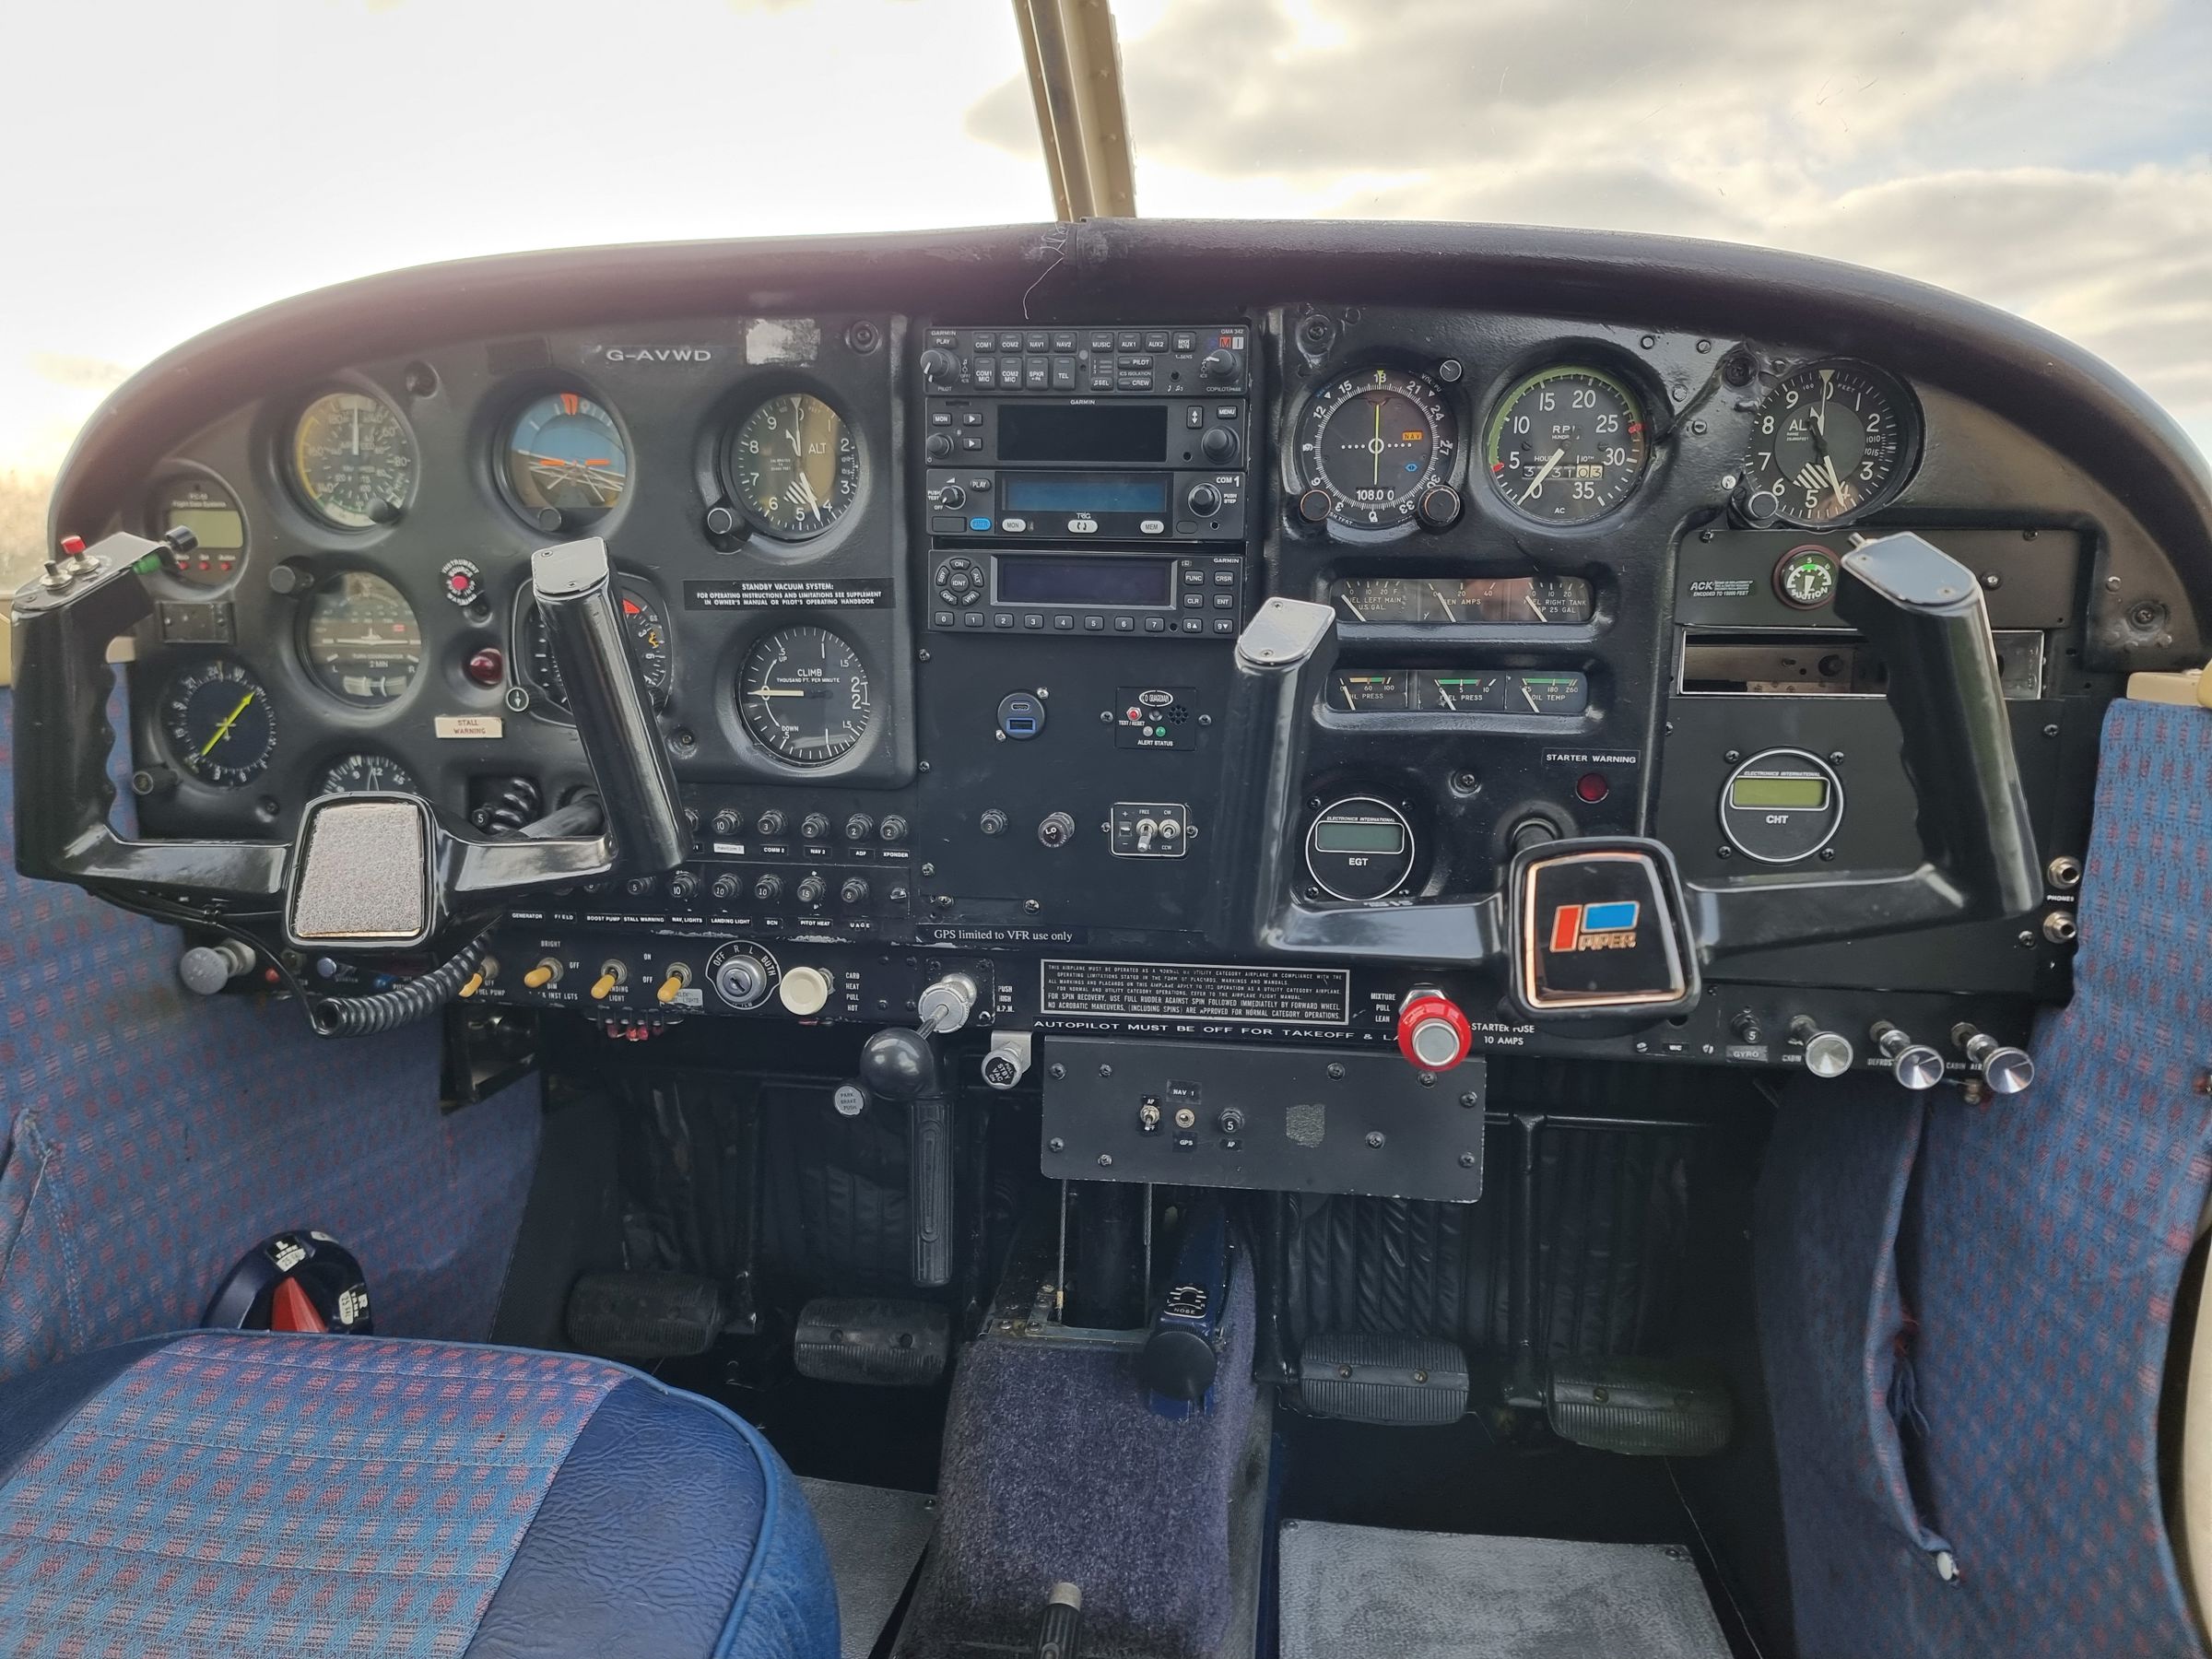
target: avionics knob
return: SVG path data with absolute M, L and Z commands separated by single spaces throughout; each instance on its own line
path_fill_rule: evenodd
M 783 889 L 783 882 L 781 877 L 771 873 L 760 875 L 753 883 L 752 893 L 755 900 L 762 904 L 772 903 L 781 899 Z
M 832 987 L 828 976 L 817 968 L 802 965 L 789 970 L 782 975 L 778 987 L 779 998 L 787 1010 L 801 1017 L 811 1016 L 826 1006 Z
M 700 881 L 697 874 L 688 869 L 679 869 L 669 877 L 667 889 L 670 897 L 682 901 L 688 901 L 696 898 L 700 890 Z
M 1298 498 L 1297 508 L 1300 517 L 1311 523 L 1320 523 L 1329 518 L 1333 506 L 1332 498 L 1324 489 L 1313 487 L 1302 492 Z
M 843 826 L 843 834 L 846 841 L 853 842 L 865 841 L 871 838 L 875 830 L 875 820 L 869 814 L 856 811 L 847 818 Z
M 830 826 L 829 818 L 819 811 L 809 813 L 803 820 L 800 827 L 801 839 L 810 842 L 818 842 L 827 837 Z
M 964 488 L 956 484 L 946 484 L 929 492 L 928 500 L 931 506 L 941 511 L 950 512 L 958 510 L 966 504 L 967 493 Z
M 926 454 L 933 459 L 947 459 L 954 453 L 955 446 L 953 436 L 948 432 L 934 431 L 927 435 L 924 445 Z
M 952 384 L 958 373 L 958 360 L 951 353 L 940 348 L 930 348 L 922 353 L 919 359 L 919 367 L 924 379 L 932 385 L 943 386 Z
M 1471 1045 L 1471 1027 L 1464 1012 L 1441 993 L 1431 988 L 1418 988 L 1407 994 L 1399 1011 L 1396 1041 L 1406 1061 L 1420 1070 L 1434 1072 L 1453 1069 L 1465 1058 Z
M 1212 484 L 1199 483 L 1192 487 L 1186 496 L 1186 507 L 1193 518 L 1209 518 L 1221 509 L 1222 498 L 1219 489 Z
M 841 884 L 839 896 L 841 903 L 847 906 L 857 906 L 866 903 L 870 891 L 869 883 L 864 878 L 856 876 L 848 877 Z
M 762 811 L 756 819 L 755 828 L 760 836 L 772 839 L 782 834 L 786 824 L 785 815 L 781 809 L 770 808 Z
M 710 892 L 713 900 L 720 903 L 728 903 L 738 898 L 743 889 L 743 883 L 737 876 L 726 873 L 716 877 L 711 886 Z
M 1230 382 L 1236 377 L 1239 368 L 1238 354 L 1223 348 L 1218 348 L 1206 353 L 1201 360 L 1199 367 L 1202 381 L 1223 382 Z
M 1906 1032 L 1883 1019 L 1870 1027 L 1870 1036 L 1882 1053 L 1890 1059 L 1896 1082 L 1909 1090 L 1921 1091 L 1934 1087 L 1945 1076 L 1945 1065 L 1938 1052 L 1926 1044 L 1915 1042 Z
M 1790 1037 L 1803 1046 L 1805 1068 L 1814 1077 L 1828 1079 L 1841 1076 L 1851 1069 L 1855 1060 L 1855 1051 L 1850 1041 L 1840 1034 L 1821 1029 L 1816 1019 L 1806 1014 L 1793 1018 L 1788 1029 Z
M 1225 463 L 1234 458 L 1238 451 L 1239 441 L 1235 432 L 1226 427 L 1209 427 L 1203 432 L 1200 442 L 1201 453 L 1209 460 L 1218 463 Z
M 795 890 L 795 897 L 801 904 L 813 905 L 821 902 L 827 892 L 827 884 L 818 875 L 809 874 L 800 881 Z
M 981 993 L 974 978 L 964 972 L 951 972 L 933 982 L 921 993 L 916 1007 L 920 1028 L 924 1034 L 944 1034 L 957 1031 L 967 1024 Z
M 2023 1091 L 2033 1082 L 2036 1069 L 2031 1056 L 2018 1047 L 2006 1045 L 1963 1021 L 1952 1028 L 1951 1038 L 1970 1061 L 1981 1066 L 1985 1083 L 1994 1093 L 2010 1095 Z

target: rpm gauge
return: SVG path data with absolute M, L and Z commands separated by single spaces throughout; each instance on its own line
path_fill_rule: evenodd
M 307 506 L 326 522 L 340 528 L 363 529 L 394 521 L 412 498 L 418 464 L 414 441 L 397 411 L 377 395 L 348 390 L 327 393 L 308 405 L 295 427 L 290 453 L 291 478 Z
M 736 499 L 748 518 L 767 534 L 784 540 L 808 540 L 831 527 L 853 506 L 861 484 L 861 466 L 856 440 L 843 419 L 827 402 L 809 394 L 793 392 L 772 396 L 746 418 L 731 441 L 728 467 Z
M 1557 365 L 1533 374 L 1509 390 L 1496 406 L 1487 428 L 1484 462 L 1493 487 L 1506 505 L 1524 517 L 1546 524 L 1582 524 L 1608 512 L 1624 501 L 1642 477 L 1648 457 L 1644 417 L 1636 396 L 1620 379 L 1595 369 Z
M 524 516 L 543 529 L 582 528 L 601 519 L 621 500 L 627 488 L 629 460 L 627 444 L 612 415 L 602 406 L 572 390 L 541 395 L 522 409 L 511 424 L 501 453 L 501 477 L 512 500 Z
M 1864 365 L 1841 359 L 1803 364 L 1775 383 L 1758 408 L 1738 498 L 1752 522 L 1820 528 L 1840 524 L 1883 505 L 1902 487 L 1909 474 L 1914 441 L 1913 414 L 1908 393 L 1889 376 Z
M 1381 366 L 1346 375 L 1316 393 L 1300 416 L 1297 456 L 1305 489 L 1326 498 L 1328 522 L 1357 529 L 1385 529 L 1410 523 L 1425 492 L 1451 480 L 1457 453 L 1457 419 L 1441 389 L 1422 374 Z
M 276 746 L 276 722 L 266 689 L 251 670 L 234 660 L 211 659 L 182 670 L 171 681 L 160 706 L 161 728 L 174 756 L 186 771 L 201 782 L 223 789 L 243 788 L 261 775 L 268 766 Z
M 758 641 L 745 659 L 738 680 L 739 712 L 747 731 L 768 750 L 794 765 L 816 766 L 830 763 L 850 751 L 866 732 L 872 713 L 867 671 L 853 648 L 841 637 L 819 626 L 804 625 L 782 629 Z
M 390 582 L 371 572 L 351 570 L 318 584 L 304 614 L 301 650 L 312 677 L 328 692 L 349 702 L 376 706 L 391 703 L 405 691 L 421 664 L 423 645 L 419 621 L 408 602 Z

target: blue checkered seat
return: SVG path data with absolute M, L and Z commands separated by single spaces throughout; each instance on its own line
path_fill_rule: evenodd
M 0 1382 L 0 1653 L 28 1655 L 446 1656 L 466 1659 L 827 1659 L 840 1651 L 834 1594 L 821 1541 L 793 1477 L 754 1430 L 723 1409 L 620 1367 L 576 1356 L 375 1338 L 197 1331 L 100 1349 Z

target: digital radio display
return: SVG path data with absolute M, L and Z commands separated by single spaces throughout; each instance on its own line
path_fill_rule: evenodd
M 1093 465 L 1159 464 L 1167 459 L 1169 409 L 1162 404 L 1106 404 L 1086 405 L 1006 402 L 998 406 L 997 453 L 1002 462 Z
M 1026 555 L 996 559 L 996 599 L 1002 604 L 1165 608 L 1172 603 L 1173 561 L 1166 559 L 1039 555 Z
M 1165 513 L 1168 503 L 1171 475 L 1007 473 L 1001 478 L 1005 510 L 1016 512 L 1122 513 Z

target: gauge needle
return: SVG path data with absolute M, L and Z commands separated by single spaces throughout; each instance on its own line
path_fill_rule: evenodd
M 218 724 L 211 736 L 199 752 L 204 758 L 226 736 L 235 722 L 252 703 L 256 693 L 249 692 Z
M 1845 488 L 1838 474 L 1833 456 L 1830 453 L 1823 456 L 1822 464 L 1825 468 L 1826 477 L 1832 488 L 1834 498 L 1840 510 L 1848 509 L 1850 504 L 1845 496 Z
M 1532 712 L 1541 712 L 1535 698 L 1528 683 L 1524 680 L 1520 688 L 1524 699 Z
M 1456 712 L 1457 705 L 1445 687 L 1445 681 L 1440 677 L 1432 682 L 1437 694 L 1443 701 L 1448 711 Z
M 1524 602 L 1539 622 L 1547 620 L 1546 614 L 1542 606 L 1535 597 L 1535 590 L 1533 588 L 1524 591 Z
M 1440 606 L 1445 620 L 1449 622 L 1459 620 L 1453 613 L 1452 603 L 1437 584 L 1432 582 L 1427 585 Z
M 794 698 L 804 697 L 810 694 L 806 689 L 790 688 L 759 688 L 751 695 L 763 698 Z
M 352 411 L 351 434 L 351 453 L 358 458 L 360 453 L 360 409 L 357 406 Z
M 801 471 L 795 477 L 795 485 L 806 505 L 818 523 L 824 515 L 820 501 L 805 472 Z
M 1564 456 L 1564 447 L 1556 450 L 1547 460 L 1532 480 L 1520 499 L 1524 503 L 1530 500 Z
M 1363 623 L 1367 622 L 1368 618 L 1354 601 L 1347 594 L 1339 594 L 1338 597 L 1343 604 L 1351 613 L 1354 618 Z

